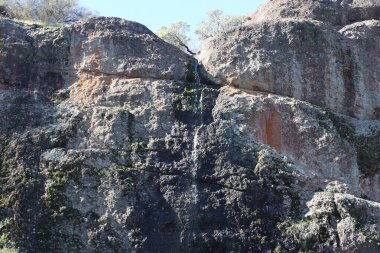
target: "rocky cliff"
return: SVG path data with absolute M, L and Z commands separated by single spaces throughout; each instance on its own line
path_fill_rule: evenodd
M 273 0 L 264 5 L 241 26 L 211 39 L 204 44 L 197 60 L 161 40 L 143 25 L 115 18 L 94 18 L 63 27 L 45 27 L 30 25 L 4 18 L 0 20 L 0 219 L 1 246 L 16 247 L 23 252 L 380 252 L 380 26 L 378 1 L 295 1 Z

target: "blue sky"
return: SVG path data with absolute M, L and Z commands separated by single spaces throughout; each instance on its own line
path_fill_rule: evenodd
M 221 10 L 226 14 L 231 15 L 246 15 L 256 10 L 259 5 L 265 2 L 265 0 L 192 0 L 188 1 L 178 0 L 79 0 L 81 5 L 95 11 L 102 16 L 110 16 L 121 17 L 129 20 L 136 21 L 145 25 L 153 31 L 157 30 L 159 27 L 170 24 L 177 21 L 182 20 L 186 22 L 190 25 L 192 30 L 204 19 L 208 11 L 217 8 Z

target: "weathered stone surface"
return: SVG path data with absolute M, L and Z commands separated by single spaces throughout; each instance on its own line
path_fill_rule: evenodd
M 380 248 L 379 226 L 380 222 L 380 205 L 376 202 L 372 202 L 357 198 L 352 195 L 331 191 L 316 193 L 310 202 L 307 203 L 309 211 L 306 215 L 306 219 L 287 231 L 290 233 L 300 233 L 300 244 L 305 249 L 318 251 L 329 250 L 344 252 L 378 252 Z M 312 241 L 319 237 L 319 242 Z
M 101 73 L 105 75 L 116 75 L 128 78 L 144 78 L 185 80 L 189 71 L 188 65 L 191 61 L 190 57 L 178 49 L 159 39 L 157 36 L 144 26 L 138 23 L 114 18 L 95 18 L 76 23 L 69 29 L 72 34 L 71 41 L 71 54 L 73 58 L 74 67 L 80 71 L 88 73 Z M 191 64 L 190 71 L 194 71 Z
M 285 18 L 292 18 L 309 19 L 322 21 L 332 25 L 342 26 L 360 21 L 373 19 L 380 20 L 380 0 L 270 0 L 258 8 L 256 12 L 249 16 L 249 22 L 254 23 L 271 20 L 277 20 Z
M 322 108 L 295 99 L 262 92 L 243 91 L 235 88 L 224 87 L 218 98 L 214 112 L 214 118 L 227 118 L 231 120 L 242 136 L 249 137 L 260 143 L 266 144 L 273 148 L 286 159 L 295 164 L 298 171 L 308 182 L 305 186 L 309 192 L 325 188 L 332 182 L 338 181 L 348 186 L 347 191 L 358 196 L 366 196 L 373 200 L 379 201 L 379 168 L 378 164 L 379 154 L 379 139 L 380 123 L 376 121 L 361 121 L 335 114 Z
M 6 19 L 0 19 L 0 87 L 17 87 L 32 90 L 38 90 L 50 93 L 58 89 L 69 86 L 75 81 L 81 82 L 91 74 L 129 78 L 144 78 L 178 80 L 184 80 L 191 79 L 195 67 L 192 59 L 180 50 L 161 40 L 143 25 L 134 22 L 113 18 L 93 18 L 85 21 L 80 21 L 71 26 L 60 28 L 41 27 L 37 25 L 28 25 Z
M 209 85 L 204 71 L 194 59 L 159 39 L 143 25 L 114 18 L 96 18 L 60 28 L 32 26 L 0 18 L 0 179 L 0 233 L 9 246 L 18 247 L 21 252 L 345 252 L 379 252 L 380 205 L 379 164 L 380 159 L 379 86 L 378 21 L 363 21 L 334 29 L 320 21 L 285 20 L 248 25 L 227 33 L 231 37 L 210 41 L 201 57 L 214 79 L 237 87 Z M 27 53 L 31 52 L 30 61 L 20 61 Z
M 30 26 L 17 22 L 6 19 L 0 19 L 0 88 L 13 87 L 39 91 L 51 92 L 62 87 L 64 82 L 65 66 L 69 51 L 69 46 L 65 41 L 66 31 L 52 28 L 42 29 L 37 26 Z M 37 35 L 43 29 L 43 34 Z
M 223 36 L 212 39 L 203 44 L 199 58 L 209 72 L 221 83 L 245 89 L 263 91 L 289 96 L 315 104 L 327 107 L 336 112 L 363 118 L 377 118 L 378 110 L 380 103 L 380 68 L 379 59 L 380 21 L 369 21 L 345 27 L 340 32 L 321 23 L 313 21 L 282 20 L 274 22 L 267 22 L 244 26 L 234 30 L 226 32 Z

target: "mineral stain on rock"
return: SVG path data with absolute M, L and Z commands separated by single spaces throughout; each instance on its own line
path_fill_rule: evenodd
M 97 17 L 61 27 L 44 27 L 29 25 L 4 17 L 0 18 L 0 242 L 0 247 L 11 246 L 22 252 L 335 252 L 380 252 L 380 124 L 378 112 L 380 107 L 380 1 L 361 0 L 345 1 L 273 0 L 266 3 L 241 26 L 206 41 L 195 59 L 163 41 L 141 24 L 116 18 Z
M 269 145 L 273 147 L 278 151 L 281 152 L 282 144 L 282 129 L 281 116 L 277 111 L 273 110 L 269 111 L 265 111 L 261 116 L 260 114 L 260 129 L 259 140 L 260 140 L 264 143 Z

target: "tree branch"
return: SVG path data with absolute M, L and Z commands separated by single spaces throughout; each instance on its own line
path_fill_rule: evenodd
M 185 48 L 188 53 L 192 55 L 193 55 L 197 54 L 190 50 L 190 49 L 179 37 L 175 35 L 175 36 L 177 40 L 179 45 Z

